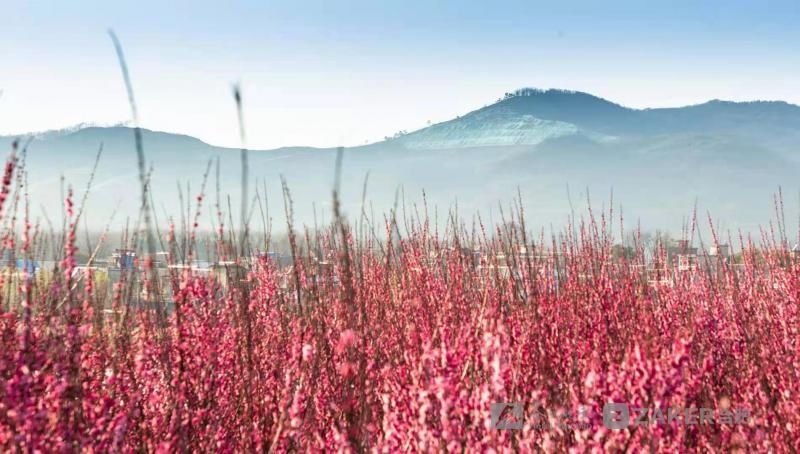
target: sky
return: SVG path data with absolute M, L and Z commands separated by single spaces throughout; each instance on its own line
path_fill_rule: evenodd
M 107 30 L 113 27 L 124 46 L 144 128 L 192 135 L 215 145 L 240 146 L 231 85 L 242 84 L 248 147 L 265 149 L 286 146 L 351 146 L 377 141 L 400 130 L 413 130 L 460 115 L 493 102 L 504 93 L 521 87 L 562 88 L 588 92 L 633 108 L 691 105 L 712 99 L 743 100 L 783 100 L 800 105 L 800 1 L 647 1 L 387 0 L 135 1 L 78 1 L 0 0 L 0 135 L 70 127 L 82 123 L 109 125 L 129 121 L 130 115 L 121 75 Z

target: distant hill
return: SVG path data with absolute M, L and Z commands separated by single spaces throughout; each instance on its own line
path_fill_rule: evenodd
M 640 217 L 646 227 L 676 230 L 695 204 L 723 222 L 723 226 L 753 231 L 772 215 L 772 193 L 782 184 L 785 194 L 797 195 L 800 170 L 800 106 L 774 101 L 741 103 L 713 100 L 703 104 L 677 108 L 631 109 L 583 92 L 525 89 L 507 95 L 496 103 L 453 119 L 389 140 L 346 150 L 343 183 L 346 212 L 360 214 L 365 176 L 368 172 L 367 199 L 377 214 L 395 205 L 404 193 L 407 204 L 420 203 L 423 188 L 430 207 L 438 206 L 443 220 L 445 211 L 457 202 L 461 214 L 480 210 L 485 217 L 499 217 L 497 202 L 509 202 L 520 190 L 532 225 L 562 224 L 569 212 L 568 186 L 574 207 L 580 211 L 587 188 L 596 203 L 607 202 L 613 187 L 615 205 L 621 204 L 629 221 Z M 120 127 L 91 127 L 34 136 L 27 156 L 31 194 L 52 219 L 60 216 L 60 174 L 80 192 L 86 183 L 95 154 L 101 143 L 104 149 L 89 207 L 89 220 L 102 226 L 116 206 L 119 222 L 135 215 L 139 195 L 132 129 Z M 195 196 L 209 161 L 220 161 L 221 204 L 238 206 L 240 168 L 238 149 L 217 148 L 190 136 L 144 130 L 144 143 L 148 164 L 153 166 L 153 186 L 157 217 L 178 216 L 186 211 L 186 191 Z M 315 208 L 321 222 L 329 208 L 336 150 L 299 147 L 274 150 L 254 150 L 249 153 L 251 180 L 268 191 L 272 217 L 283 222 L 280 176 L 286 177 L 292 192 L 298 223 L 313 223 Z M 213 165 L 206 193 L 215 202 L 216 169 Z M 8 150 L 13 137 L 0 137 L 0 146 Z M 181 209 L 177 192 L 179 181 L 184 201 Z
M 777 101 L 733 102 L 715 100 L 702 104 L 678 108 L 630 109 L 586 93 L 557 90 L 522 89 L 491 105 L 450 121 L 432 126 L 408 135 L 402 139 L 412 147 L 432 147 L 420 142 L 434 142 L 440 137 L 496 134 L 491 145 L 524 144 L 534 145 L 545 139 L 572 133 L 580 133 L 599 139 L 627 138 L 690 133 L 713 134 L 732 134 L 746 138 L 778 142 L 788 137 L 800 142 L 800 106 Z M 480 147 L 489 143 L 475 143 Z

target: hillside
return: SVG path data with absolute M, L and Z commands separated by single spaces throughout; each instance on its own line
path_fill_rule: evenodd
M 567 186 L 577 210 L 587 189 L 596 203 L 604 202 L 613 188 L 615 205 L 622 204 L 629 220 L 645 218 L 651 228 L 677 229 L 697 201 L 703 213 L 708 210 L 728 227 L 740 227 L 752 231 L 771 214 L 771 194 L 782 184 L 786 194 L 796 194 L 800 162 L 800 107 L 782 102 L 712 102 L 679 108 L 631 109 L 585 93 L 527 89 L 511 94 L 492 105 L 397 138 L 346 151 L 343 182 L 345 209 L 354 215 L 360 212 L 365 177 L 368 172 L 367 198 L 376 212 L 391 208 L 403 192 L 407 201 L 418 201 L 424 188 L 430 206 L 437 205 L 442 212 L 457 202 L 461 212 L 480 210 L 486 216 L 498 216 L 497 203 L 515 197 L 518 188 L 534 221 L 540 226 L 563 222 L 569 212 Z M 47 209 L 59 209 L 60 174 L 79 191 L 85 186 L 94 157 L 101 142 L 104 149 L 89 206 L 92 221 L 103 226 L 113 210 L 118 209 L 117 222 L 135 216 L 139 191 L 132 131 L 127 127 L 91 128 L 37 135 L 31 142 L 27 155 L 31 195 Z M 215 147 L 188 136 L 144 130 L 144 144 L 149 166 L 153 167 L 153 186 L 157 216 L 178 216 L 184 211 L 175 195 L 178 183 L 184 192 L 196 195 L 208 162 L 220 161 L 221 204 L 238 205 L 240 167 L 238 150 Z M 249 153 L 251 180 L 267 191 L 273 209 L 270 216 L 282 222 L 283 212 L 280 178 L 285 177 L 292 191 L 298 223 L 313 224 L 315 208 L 321 220 L 329 209 L 335 150 L 298 147 L 275 150 L 254 150 Z M 213 166 L 207 193 L 215 200 L 216 172 Z M 8 150 L 12 137 L 0 137 L 0 146 Z

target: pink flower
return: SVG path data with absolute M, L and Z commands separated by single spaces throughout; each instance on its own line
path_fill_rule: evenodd
M 357 336 L 355 332 L 351 329 L 347 329 L 341 332 L 339 340 L 335 348 L 336 354 L 341 354 L 348 350 L 356 341 Z
M 314 351 L 313 346 L 309 344 L 304 344 L 302 348 L 302 357 L 303 361 L 308 362 L 312 359 Z

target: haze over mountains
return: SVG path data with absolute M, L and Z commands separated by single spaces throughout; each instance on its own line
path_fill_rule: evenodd
M 791 213 L 796 205 L 800 170 L 800 107 L 782 102 L 730 102 L 717 100 L 682 108 L 630 109 L 583 92 L 526 89 L 507 94 L 495 103 L 452 120 L 374 144 L 346 150 L 343 173 L 345 210 L 352 215 L 360 214 L 365 175 L 369 173 L 366 197 L 376 215 L 392 207 L 402 186 L 408 212 L 425 191 L 430 213 L 437 205 L 440 221 L 456 200 L 460 214 L 468 216 L 480 209 L 485 222 L 500 222 L 498 202 L 508 205 L 520 190 L 530 225 L 561 227 L 570 213 L 570 203 L 579 214 L 584 210 L 587 189 L 595 206 L 608 205 L 612 187 L 616 212 L 621 204 L 629 223 L 639 218 L 646 229 L 678 230 L 697 200 L 704 223 L 706 210 L 726 228 L 754 231 L 773 216 L 772 194 L 782 185 Z M 103 143 L 103 152 L 89 204 L 89 221 L 97 227 L 104 225 L 116 206 L 118 223 L 136 215 L 139 193 L 132 131 L 127 127 L 90 128 L 37 135 L 30 144 L 27 155 L 31 196 L 36 204 L 41 203 L 52 220 L 60 216 L 60 174 L 80 192 L 84 188 L 98 147 Z M 148 165 L 152 165 L 156 214 L 160 219 L 169 214 L 179 218 L 178 183 L 195 196 L 208 162 L 219 158 L 222 202 L 238 206 L 240 166 L 238 150 L 211 146 L 192 137 L 145 130 L 144 142 Z M 315 207 L 321 222 L 330 203 L 336 150 L 299 147 L 249 152 L 251 180 L 268 191 L 271 213 L 278 227 L 284 223 L 279 176 L 284 175 L 292 192 L 298 223 L 312 223 Z M 214 201 L 215 173 L 213 166 L 206 194 Z M 0 137 L 0 146 L 8 150 L 13 137 Z

